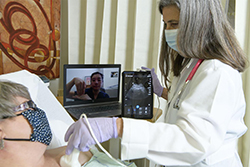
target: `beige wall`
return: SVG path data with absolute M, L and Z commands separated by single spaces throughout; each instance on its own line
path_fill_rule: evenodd
M 60 78 L 51 80 L 50 82 L 50 86 L 49 87 L 52 92 L 55 96 L 61 96 L 62 94 L 63 84 L 62 79 L 63 81 L 63 64 L 67 64 L 68 62 L 68 0 L 62 0 L 61 3 L 61 40 L 61 44 L 60 49 L 61 47 L 60 64 Z
M 250 21 L 250 10 L 249 12 L 250 6 L 250 1 L 248 0 L 236 0 L 235 13 L 236 13 L 235 18 L 235 28 L 236 34 L 241 46 L 243 49 L 249 60 L 250 58 L 250 46 L 249 48 L 250 40 L 250 25 L 249 27 Z M 246 134 L 239 140 L 239 151 L 242 161 L 244 167 L 250 167 L 249 158 L 250 160 L 250 141 L 249 143 L 250 136 L 249 129 Z M 250 92 L 249 88 L 250 78 L 250 68 L 248 68 L 243 74 L 243 80 L 244 90 L 246 101 L 247 106 L 246 108 L 246 112 L 244 120 L 248 128 L 250 127 L 250 106 L 249 108 L 250 100 Z

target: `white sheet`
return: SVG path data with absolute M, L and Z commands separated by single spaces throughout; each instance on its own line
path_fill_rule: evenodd
M 64 141 L 64 133 L 65 135 L 67 129 L 74 121 L 52 93 L 44 82 L 36 75 L 31 73 L 26 70 L 22 70 L 20 71 L 6 74 L 0 75 L 0 79 L 5 79 L 25 85 L 28 88 L 31 95 L 32 100 L 36 103 L 39 108 L 43 109 L 46 113 L 52 130 L 53 136 L 52 141 L 49 147 L 47 148 L 55 148 L 59 146 L 66 145 Z

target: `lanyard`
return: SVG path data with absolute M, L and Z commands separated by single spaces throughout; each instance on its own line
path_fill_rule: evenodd
M 182 94 L 192 78 L 196 72 L 198 68 L 203 61 L 203 59 L 199 59 L 194 67 L 187 78 L 183 86 L 179 92 L 178 93 L 177 99 L 176 100 L 174 104 L 173 103 L 173 108 L 180 110 L 179 109 L 179 102 Z

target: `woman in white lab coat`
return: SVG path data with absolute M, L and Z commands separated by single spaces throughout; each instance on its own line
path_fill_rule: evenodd
M 164 166 L 201 167 L 241 167 L 242 165 L 237 152 L 237 141 L 247 130 L 243 120 L 246 105 L 242 88 L 241 73 L 246 67 L 246 59 L 239 45 L 232 29 L 226 19 L 221 6 L 220 0 L 161 0 L 159 4 L 159 9 L 163 17 L 164 29 L 163 33 L 160 59 L 159 63 L 161 72 L 165 79 L 165 88 L 162 87 L 153 69 L 151 70 L 153 78 L 154 91 L 157 95 L 166 99 L 168 104 L 166 110 L 155 124 L 146 121 L 124 118 L 120 118 L 116 119 L 112 118 L 92 119 L 90 120 L 99 141 L 104 141 L 119 136 L 121 139 L 122 150 L 121 151 L 121 159 L 127 159 L 146 158 Z M 81 119 L 71 126 L 66 136 L 66 141 L 72 133 L 67 150 L 67 154 L 71 153 L 72 148 L 85 149 L 90 145 L 95 143 L 91 137 L 85 137 L 89 130 L 86 130 L 84 119 Z M 174 76 L 170 81 L 170 73 Z

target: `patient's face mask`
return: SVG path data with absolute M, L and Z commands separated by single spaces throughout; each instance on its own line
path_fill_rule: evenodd
M 24 139 L 8 138 L 4 138 L 4 140 L 17 141 L 25 141 L 40 142 L 44 144 L 49 145 L 52 139 L 52 133 L 50 128 L 49 123 L 46 116 L 46 113 L 42 110 L 36 107 L 36 105 L 31 101 L 30 101 L 25 104 L 27 108 L 33 108 L 33 111 L 32 109 L 28 109 L 21 113 L 17 115 L 17 116 L 21 115 L 26 118 L 29 123 L 32 127 L 33 132 L 30 139 Z M 24 103 L 19 106 L 23 105 Z M 26 104 L 29 103 L 31 104 Z M 21 108 L 23 109 L 22 106 Z M 18 111 L 17 109 L 16 111 Z
M 168 43 L 169 47 L 170 47 L 176 51 L 178 52 L 177 47 L 177 33 L 178 29 L 173 29 L 169 30 L 165 30 L 165 34 L 166 42 Z

